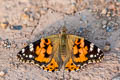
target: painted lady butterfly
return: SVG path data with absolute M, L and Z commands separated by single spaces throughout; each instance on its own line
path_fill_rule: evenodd
M 75 35 L 67 34 L 66 33 L 66 28 L 64 27 L 61 32 L 61 34 L 54 35 L 48 36 L 30 44 L 21 50 L 17 55 L 18 59 L 23 62 L 30 63 L 34 63 L 39 65 L 43 70 L 52 72 L 60 70 L 64 65 L 64 70 L 69 71 L 76 71 L 80 69 L 82 67 L 87 64 L 101 61 L 104 55 L 102 51 L 96 46 L 92 43 L 88 41 L 81 37 Z

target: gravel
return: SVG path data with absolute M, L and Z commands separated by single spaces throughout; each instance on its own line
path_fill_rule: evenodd
M 1 5 L 0 6 L 1 13 L 0 14 L 0 80 L 64 80 L 115 80 L 119 80 L 120 68 L 120 54 L 119 56 L 120 50 L 120 1 L 114 0 L 93 0 L 95 1 L 89 0 L 0 0 Z M 53 73 L 45 72 L 35 65 L 23 63 L 19 62 L 16 57 L 17 53 L 25 46 L 24 44 L 35 41 L 41 38 L 42 37 L 47 36 L 53 34 L 57 34 L 61 31 L 60 30 L 63 25 L 67 26 L 68 31 L 67 32 L 71 34 L 80 35 L 80 36 L 85 38 L 94 43 L 103 50 L 106 48 L 107 51 L 103 53 L 105 56 L 102 62 L 95 64 L 91 64 L 81 70 L 77 72 L 64 72 L 62 68 L 61 71 Z M 109 45 L 106 45 L 107 40 L 109 43 Z M 6 70 L 6 72 L 3 71 Z

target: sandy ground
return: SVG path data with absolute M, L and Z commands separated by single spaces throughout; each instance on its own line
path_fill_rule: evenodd
M 116 80 L 120 80 L 120 0 L 67 0 L 0 0 L 0 80 L 64 80 Z M 61 71 L 52 73 L 42 71 L 40 68 L 35 65 L 23 63 L 19 62 L 16 57 L 17 53 L 22 49 L 24 45 L 37 40 L 41 38 L 42 37 L 53 34 L 56 34 L 60 32 L 60 28 L 64 25 L 67 27 L 68 31 L 67 30 L 68 33 L 77 35 L 81 36 L 90 41 L 94 43 L 103 50 L 105 55 L 103 60 L 99 63 L 95 64 L 91 64 L 86 67 L 78 72 L 72 72 L 70 73 Z

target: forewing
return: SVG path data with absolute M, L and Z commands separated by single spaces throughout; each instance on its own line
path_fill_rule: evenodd
M 89 41 L 88 41 L 81 37 L 73 35 L 68 35 L 68 39 L 69 49 L 70 50 L 69 53 L 71 56 L 65 66 L 65 69 L 69 71 L 78 70 L 83 66 L 89 63 L 99 62 L 103 57 L 104 56 L 102 51 L 99 49 L 101 48 L 99 48 L 95 45 Z
M 17 55 L 18 59 L 23 62 L 32 63 L 34 63 L 39 65 L 44 69 L 42 70 L 51 71 L 55 71 L 59 70 L 59 63 L 61 63 L 57 60 L 58 56 L 54 54 L 58 54 L 59 46 L 58 47 L 59 43 L 59 35 L 51 35 L 53 36 L 49 36 L 45 38 L 41 38 L 41 39 L 34 42 L 30 44 L 21 50 Z M 54 48 L 56 48 L 56 52 L 55 50 Z

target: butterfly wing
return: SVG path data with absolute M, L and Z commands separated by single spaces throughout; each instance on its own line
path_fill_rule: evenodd
M 57 60 L 62 58 L 59 58 L 58 53 L 59 55 L 59 40 L 60 42 L 59 37 L 59 35 L 51 35 L 53 36 L 49 36 L 45 38 L 41 38 L 41 39 L 30 44 L 21 50 L 17 55 L 18 59 L 23 62 L 32 63 L 34 63 L 40 65 L 41 68 L 43 68 L 43 70 L 48 71 L 55 71 L 59 70 L 60 66 L 58 65 L 62 64 L 61 60 Z
M 70 54 L 70 58 L 69 59 L 67 63 L 66 61 L 65 70 L 70 71 L 78 70 L 83 66 L 89 63 L 99 62 L 103 57 L 103 53 L 97 46 L 81 37 L 73 35 L 69 35 L 67 36 L 68 38 L 68 47 L 69 45 L 68 51 L 69 51 L 68 53 Z

